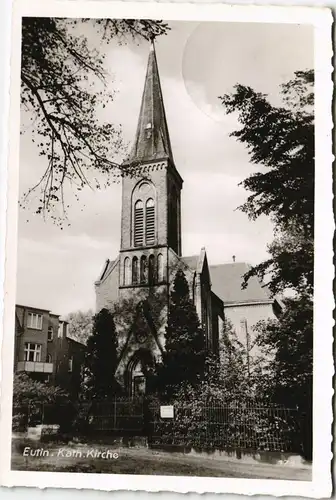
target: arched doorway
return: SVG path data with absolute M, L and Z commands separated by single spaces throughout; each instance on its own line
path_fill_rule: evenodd
M 128 364 L 126 372 L 126 384 L 128 393 L 130 397 L 144 397 L 148 390 L 148 376 L 152 366 L 153 366 L 153 359 L 152 355 L 149 350 L 145 349 L 139 349 L 133 356 Z

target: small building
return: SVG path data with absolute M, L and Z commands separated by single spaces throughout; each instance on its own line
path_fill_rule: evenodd
M 58 315 L 52 313 L 48 310 L 16 304 L 15 313 L 15 341 L 14 364 L 14 373 L 25 373 L 36 380 L 59 386 L 68 392 L 70 397 L 77 398 L 80 388 L 82 368 L 84 362 L 85 346 L 79 342 L 69 337 L 69 324 Z
M 276 319 L 282 310 L 283 306 L 281 300 L 277 297 L 272 297 L 268 288 L 261 283 L 257 277 L 251 277 L 248 281 L 246 288 L 242 287 L 244 276 L 252 267 L 244 262 L 233 262 L 210 266 L 212 289 L 222 300 L 224 305 L 224 316 L 226 321 L 229 320 L 236 334 L 238 339 L 245 348 L 248 355 L 252 358 L 259 355 L 258 347 L 255 343 L 256 333 L 254 329 L 258 322 L 263 320 Z M 224 328 L 222 322 L 219 327 L 220 331 Z

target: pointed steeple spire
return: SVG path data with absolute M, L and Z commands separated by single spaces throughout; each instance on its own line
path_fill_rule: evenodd
M 155 50 L 154 41 L 152 41 L 148 61 L 147 70 L 136 134 L 135 141 L 129 156 L 126 162 L 153 161 L 169 158 L 173 163 L 173 158 L 167 124 L 163 101 Z

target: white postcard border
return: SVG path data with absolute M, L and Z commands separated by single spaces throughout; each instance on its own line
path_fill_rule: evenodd
M 201 4 L 125 2 L 104 2 L 41 0 L 16 0 L 13 5 L 9 137 L 7 229 L 6 249 L 4 314 L 3 322 L 1 414 L 0 427 L 1 454 L 0 461 L 0 483 L 9 486 L 28 486 L 107 490 L 129 490 L 189 492 L 223 492 L 227 493 L 283 495 L 313 497 L 325 497 L 331 494 L 331 483 L 330 462 L 332 457 L 331 448 L 332 409 L 331 405 L 333 368 L 332 349 L 332 312 L 334 305 L 332 282 L 334 276 L 332 243 L 334 226 L 332 207 L 332 148 L 331 137 L 332 125 L 331 104 L 333 87 L 331 78 L 332 66 L 331 26 L 332 18 L 329 9 L 301 7 L 232 6 L 220 4 Z M 13 345 L 17 235 L 19 161 L 20 85 L 20 59 L 21 19 L 23 15 L 38 16 L 148 18 L 171 20 L 187 20 L 239 22 L 299 23 L 312 24 L 315 28 L 316 126 L 316 192 L 315 215 L 316 226 L 315 265 L 314 351 L 314 427 L 313 482 L 192 477 L 148 476 L 101 474 L 87 474 L 10 471 L 10 454 Z

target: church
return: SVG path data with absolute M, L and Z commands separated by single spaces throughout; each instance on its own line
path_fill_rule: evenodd
M 219 348 L 219 337 L 225 317 L 230 319 L 240 339 L 246 345 L 249 356 L 253 324 L 262 319 L 275 316 L 280 305 L 254 277 L 245 290 L 241 288 L 242 276 L 248 269 L 247 264 L 237 263 L 209 266 L 205 248 L 201 248 L 197 254 L 192 256 L 182 256 L 181 198 L 183 180 L 175 164 L 168 129 L 154 44 L 150 49 L 142 99 L 134 143 L 124 166 L 135 172 L 122 178 L 121 240 L 119 256 L 113 260 L 107 260 L 95 284 L 96 296 L 96 311 L 106 308 L 113 311 L 118 335 L 119 351 L 119 363 L 115 377 L 130 395 L 146 393 L 146 366 L 159 359 L 165 347 L 165 331 L 169 308 L 169 294 L 177 270 L 182 268 L 189 285 L 190 297 L 194 304 L 205 333 L 207 348 L 216 353 Z

